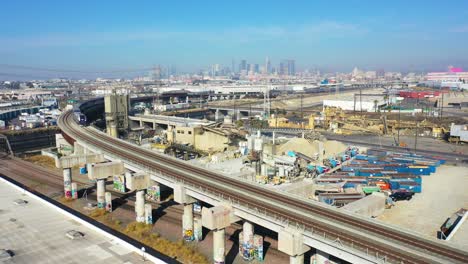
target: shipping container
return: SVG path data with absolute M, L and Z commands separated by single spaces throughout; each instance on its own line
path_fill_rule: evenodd
M 389 181 L 391 190 L 395 190 L 400 189 L 400 185 L 398 181 Z
M 380 192 L 381 189 L 377 186 L 363 186 L 362 189 L 365 194 L 370 194 L 374 192 Z

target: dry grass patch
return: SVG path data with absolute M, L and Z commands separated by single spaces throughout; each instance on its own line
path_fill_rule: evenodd
M 29 156 L 24 158 L 24 160 L 41 166 L 49 168 L 56 168 L 55 165 L 55 160 L 52 158 L 47 156 L 39 155 L 35 155 L 33 156 Z
M 177 259 L 183 263 L 200 264 L 209 263 L 206 257 L 198 252 L 194 247 L 186 243 L 182 240 L 175 242 L 170 241 L 160 236 L 160 235 L 152 231 L 153 226 L 142 223 L 133 222 L 124 227 L 122 225 L 122 221 L 112 218 L 111 214 L 107 213 L 104 209 L 95 209 L 88 215 L 91 217 L 122 233 L 123 233 L 136 240 L 170 257 Z

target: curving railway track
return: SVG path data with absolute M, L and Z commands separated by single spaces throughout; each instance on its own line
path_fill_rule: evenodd
M 118 139 L 111 138 L 100 132 L 87 128 L 83 128 L 77 125 L 71 112 L 66 112 L 59 118 L 59 125 L 65 137 L 71 140 L 78 140 L 92 145 L 112 155 L 125 161 L 140 164 L 149 169 L 156 171 L 192 186 L 201 187 L 206 191 L 221 195 L 249 208 L 256 208 L 278 219 L 283 219 L 300 226 L 305 230 L 317 234 L 323 234 L 329 238 L 338 239 L 344 245 L 361 251 L 365 254 L 369 254 L 393 263 L 468 263 L 468 253 L 459 249 L 445 245 L 437 241 L 430 240 L 377 223 L 337 211 L 332 208 L 308 202 L 298 199 L 254 185 L 236 180 L 186 163 L 173 158 L 154 153 Z M 350 228 L 356 232 L 349 232 Z

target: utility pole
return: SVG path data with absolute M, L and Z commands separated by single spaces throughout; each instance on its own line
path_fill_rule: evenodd
M 360 115 L 362 118 L 362 88 L 360 85 Z
M 444 93 L 442 93 L 442 99 L 440 109 L 441 109 L 440 112 L 440 118 L 442 119 L 443 114 L 443 110 L 444 98 Z
M 419 124 L 416 118 L 415 136 L 414 151 L 416 154 L 417 146 L 418 132 Z
M 301 119 L 305 118 L 304 117 L 303 112 L 303 94 L 301 94 L 301 109 L 300 107 L 301 111 Z
M 356 107 L 356 95 L 357 94 L 353 93 L 354 103 L 353 111 L 353 115 L 355 115 Z
M 397 129 L 398 137 L 398 146 L 400 146 L 400 128 L 401 128 L 400 126 L 401 122 L 400 124 L 401 120 L 401 100 L 399 103 L 399 108 L 398 123 L 398 131 Z
M 236 118 L 235 119 L 237 111 L 236 110 L 236 101 L 235 96 L 234 94 L 233 101 L 233 117 L 232 115 L 233 121 L 237 119 Z

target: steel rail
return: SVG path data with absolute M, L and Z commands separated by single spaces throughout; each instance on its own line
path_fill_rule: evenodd
M 93 142 L 97 146 L 115 154 L 116 152 L 127 159 L 135 161 L 140 164 L 149 162 L 137 158 L 118 149 L 117 146 L 156 160 L 162 163 L 182 168 L 186 171 L 188 175 L 195 173 L 227 185 L 229 187 L 234 187 L 242 190 L 246 190 L 256 195 L 260 195 L 272 200 L 280 201 L 290 207 L 295 207 L 306 213 L 313 213 L 330 220 L 356 228 L 357 227 L 371 234 L 377 234 L 384 238 L 390 238 L 401 244 L 402 242 L 419 250 L 423 250 L 425 254 L 443 256 L 457 261 L 464 262 L 468 262 L 468 254 L 448 247 L 443 247 L 404 233 L 395 231 L 390 228 L 384 228 L 369 221 L 364 221 L 358 218 L 354 219 L 350 216 L 329 209 L 304 202 L 300 200 L 291 198 L 276 192 L 272 192 L 262 188 L 239 182 L 197 167 L 187 165 L 186 163 L 162 156 L 121 141 L 120 140 L 112 139 L 96 131 L 80 129 L 74 122 L 69 113 L 65 113 L 61 119 L 59 124 L 70 134 L 75 134 L 74 137 L 87 141 Z M 231 188 L 224 188 L 221 192 L 225 194 L 229 194 L 239 200 L 247 204 L 251 204 L 255 207 L 259 207 L 285 218 L 301 224 L 305 227 L 309 227 L 313 230 L 326 233 L 330 235 L 338 237 L 342 241 L 355 245 L 362 245 L 363 248 L 369 248 L 382 256 L 386 255 L 390 258 L 399 262 L 414 262 L 425 263 L 431 260 L 423 260 L 420 256 L 415 258 L 401 253 L 398 249 L 390 250 L 388 246 L 384 247 L 380 246 L 372 246 L 368 239 L 363 240 L 349 237 L 350 235 L 340 231 L 330 231 L 329 227 L 315 221 L 310 218 L 300 217 L 290 212 L 266 206 L 265 203 L 257 202 L 253 199 L 246 199 L 231 191 Z M 156 169 L 170 175 L 175 178 L 181 178 L 185 181 L 195 185 L 200 185 L 200 183 L 186 176 L 184 177 L 157 165 Z M 204 187 L 218 194 L 220 189 Z M 105 142 L 112 141 L 112 144 Z M 65 118 L 66 122 L 62 122 Z
M 341 213 L 330 211 L 337 214 L 327 214 L 327 210 L 321 211 L 325 208 L 314 208 L 310 203 L 306 203 L 298 199 L 296 206 L 298 206 L 308 213 L 311 209 L 315 213 L 325 215 L 325 216 L 335 220 L 339 219 L 343 223 L 356 227 L 357 226 L 362 229 L 376 233 L 380 235 L 384 238 L 388 238 L 390 237 L 401 242 L 402 240 L 410 245 L 421 246 L 420 244 L 416 245 L 414 239 L 406 239 L 401 236 L 401 234 L 392 234 L 388 232 L 384 232 L 380 229 L 374 228 L 370 230 L 371 226 L 367 223 L 361 223 L 361 221 L 352 221 L 348 218 L 344 217 L 345 215 Z M 188 166 L 182 162 L 158 155 L 132 145 L 126 145 L 129 143 L 119 142 L 124 144 L 117 144 L 124 148 L 129 148 L 138 153 L 144 155 L 150 154 L 153 157 L 163 162 L 176 166 L 191 167 L 188 172 L 194 172 L 211 178 L 215 180 L 221 180 L 226 184 L 231 184 L 236 183 L 235 187 L 247 189 L 253 193 L 263 193 L 266 189 L 249 185 L 242 185 L 237 182 L 232 182 L 232 180 L 217 175 L 213 178 L 210 172 L 200 168 Z M 285 196 L 282 194 L 268 192 L 264 194 L 271 199 L 282 200 L 283 203 L 290 205 L 290 197 Z M 93 135 L 103 140 L 108 139 L 107 136 L 92 130 L 87 130 Z M 297 222 L 306 224 L 300 220 L 296 220 Z M 317 223 L 312 226 L 317 229 Z M 284 196 L 279 199 L 278 195 Z M 335 234 L 338 238 L 341 236 Z M 434 250 L 433 246 L 430 250 Z M 383 253 L 388 253 L 388 248 L 387 251 Z

